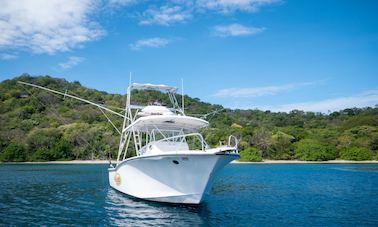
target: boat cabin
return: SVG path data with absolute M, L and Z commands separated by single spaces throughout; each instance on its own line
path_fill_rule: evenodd
M 167 109 L 159 114 L 155 113 L 147 116 L 143 113 L 143 117 L 139 118 L 127 128 L 130 132 L 135 131 L 139 135 L 135 138 L 140 144 L 139 155 L 164 152 L 181 151 L 186 150 L 188 151 L 194 148 L 203 150 L 208 146 L 199 132 L 197 131 L 208 126 L 208 122 L 204 120 L 197 118 L 186 116 L 175 115 L 172 113 L 166 112 Z M 196 143 L 192 146 L 188 146 L 188 142 Z
M 178 104 L 175 93 L 177 88 L 171 87 L 164 85 L 138 84 L 134 84 L 129 85 L 126 107 L 124 127 L 121 133 L 120 149 L 118 153 L 118 162 L 124 160 L 129 146 L 133 144 L 136 152 L 136 156 L 148 155 L 171 152 L 190 151 L 194 150 L 199 151 L 205 151 L 208 146 L 199 131 L 203 128 L 207 127 L 209 123 L 203 119 L 187 116 L 184 114 L 184 107 Z M 172 105 L 171 107 L 164 106 L 157 102 L 154 102 L 153 105 L 148 105 L 144 107 L 131 105 L 131 92 L 134 88 L 140 90 L 147 89 L 158 90 L 167 93 Z

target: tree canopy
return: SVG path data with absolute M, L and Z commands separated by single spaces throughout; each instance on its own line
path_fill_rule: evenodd
M 23 81 L 47 87 L 78 96 L 112 108 L 124 106 L 125 96 L 117 94 L 111 94 L 82 86 L 79 82 L 72 82 L 48 76 L 33 77 L 25 74 L 10 80 L 0 82 L 0 161 L 37 161 L 83 159 L 106 159 L 110 152 L 115 158 L 119 141 L 119 136 L 99 110 L 93 106 L 71 99 L 62 97 L 40 90 L 20 85 L 16 81 Z M 256 110 L 225 109 L 220 105 L 209 104 L 198 99 L 185 95 L 186 114 L 204 114 L 220 109 L 217 114 L 207 116 L 211 126 L 203 130 L 204 137 L 211 146 L 215 146 L 227 140 L 230 134 L 234 135 L 240 140 L 241 160 L 250 161 L 259 161 L 263 159 L 272 159 L 329 160 L 336 159 L 361 160 L 378 159 L 378 107 L 350 108 L 328 114 L 308 112 L 294 110 L 288 113 Z M 169 104 L 169 97 L 157 91 L 134 91 L 132 102 L 136 104 L 147 104 L 159 99 L 163 103 Z M 110 116 L 117 125 L 121 125 L 121 120 Z M 177 94 L 177 99 L 181 101 L 181 96 Z

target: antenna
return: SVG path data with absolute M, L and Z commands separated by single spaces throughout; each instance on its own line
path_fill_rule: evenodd
M 130 70 L 129 75 L 129 84 L 127 88 L 127 93 L 126 102 L 125 109 L 127 109 L 130 105 L 131 88 L 132 84 L 131 85 L 132 78 L 132 74 Z M 125 114 L 127 112 L 126 110 Z
M 184 102 L 184 85 L 183 78 L 181 78 L 181 83 L 182 87 L 181 92 L 182 90 L 182 110 L 184 114 L 184 107 L 185 109 Z
M 133 73 L 129 72 L 129 88 L 131 86 L 132 74 Z

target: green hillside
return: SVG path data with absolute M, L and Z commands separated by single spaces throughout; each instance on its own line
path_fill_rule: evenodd
M 47 76 L 32 77 L 26 74 L 11 80 L 0 82 L 0 161 L 34 161 L 88 159 L 107 159 L 109 152 L 115 156 L 118 148 L 119 136 L 100 111 L 95 107 L 69 98 L 65 98 L 51 93 L 18 84 L 17 81 L 23 81 L 47 87 L 71 94 L 102 104 L 120 112 L 117 108 L 124 106 L 125 97 L 118 94 L 112 94 L 83 87 L 79 82 L 72 82 Z M 347 109 L 329 114 L 306 112 L 296 110 L 289 113 L 276 113 L 268 111 L 252 110 L 238 110 L 224 109 L 217 114 L 207 116 L 211 126 L 203 131 L 205 139 L 212 146 L 218 145 L 220 141 L 225 141 L 231 133 L 240 139 L 241 160 L 282 159 L 321 160 L 343 159 L 360 160 L 378 159 L 378 107 L 374 108 Z M 205 114 L 215 110 L 222 109 L 222 106 L 203 102 L 198 99 L 185 96 L 186 114 Z M 153 91 L 137 91 L 133 96 L 133 104 L 146 104 L 155 100 L 160 100 L 164 103 L 168 103 L 168 97 L 159 92 Z M 121 123 L 120 118 L 109 115 L 119 127 Z M 178 95 L 178 101 L 182 97 Z

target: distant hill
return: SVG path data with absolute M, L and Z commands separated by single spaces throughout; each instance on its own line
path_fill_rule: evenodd
M 118 148 L 119 136 L 97 108 L 69 98 L 65 98 L 51 93 L 18 84 L 17 81 L 23 81 L 47 87 L 81 97 L 117 110 L 125 105 L 125 96 L 118 94 L 112 94 L 83 87 L 78 81 L 72 82 L 48 76 L 33 77 L 25 74 L 10 80 L 0 82 L 0 161 L 34 161 L 88 159 L 107 159 L 109 152 L 115 156 Z M 222 110 L 214 115 L 207 115 L 211 126 L 203 132 L 208 143 L 213 146 L 227 140 L 228 135 L 233 134 L 240 139 L 241 160 L 281 159 L 326 160 L 339 158 L 344 159 L 358 160 L 377 159 L 378 141 L 378 108 L 351 108 L 329 114 L 306 112 L 295 110 L 289 113 L 276 113 L 268 111 L 252 110 L 237 110 L 225 109 L 221 106 L 203 102 L 197 98 L 185 97 L 186 114 L 204 114 L 217 110 Z M 157 91 L 135 91 L 132 100 L 134 104 L 146 104 L 158 99 L 164 103 L 169 103 L 168 97 Z M 121 124 L 120 119 L 112 117 L 117 125 Z M 181 101 L 181 96 L 177 94 L 177 99 Z

